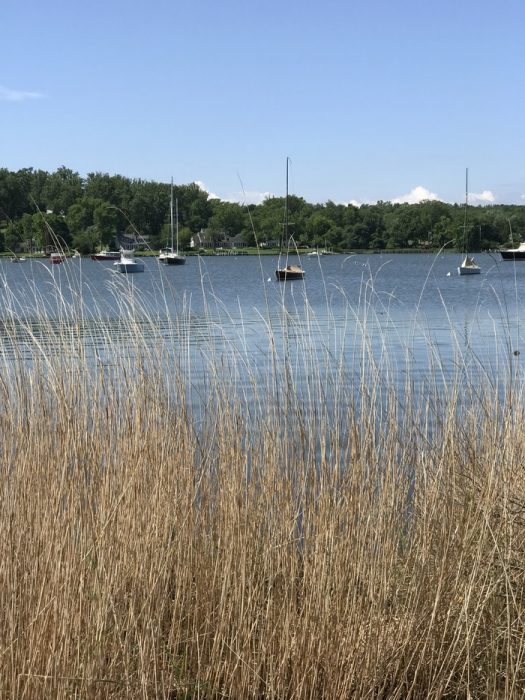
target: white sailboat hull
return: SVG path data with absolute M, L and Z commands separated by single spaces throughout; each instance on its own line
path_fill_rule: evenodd
M 469 275 L 480 274 L 481 270 L 479 266 L 471 267 L 464 266 L 459 266 L 458 269 L 458 274 L 463 276 L 465 275 Z

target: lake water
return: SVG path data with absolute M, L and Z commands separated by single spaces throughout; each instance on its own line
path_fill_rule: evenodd
M 417 381 L 437 367 L 444 380 L 459 367 L 480 367 L 493 376 L 520 367 L 524 318 L 525 263 L 502 262 L 497 254 L 477 254 L 482 274 L 463 278 L 456 273 L 462 256 L 448 253 L 439 255 L 423 254 L 335 255 L 301 259 L 306 275 L 304 281 L 276 282 L 277 257 L 233 256 L 188 257 L 185 266 L 160 266 L 155 258 L 145 258 L 146 272 L 128 276 L 114 272 L 112 263 L 73 258 L 60 265 L 51 265 L 45 260 L 29 260 L 19 265 L 3 259 L 0 263 L 0 347 L 5 363 L 16 355 L 31 363 L 36 353 L 63 348 L 64 331 L 85 344 L 87 355 L 103 365 L 110 365 L 116 354 L 134 354 L 136 336 L 167 344 L 195 382 L 207 375 L 210 357 L 232 373 L 232 383 L 249 384 L 254 375 L 266 372 L 276 358 L 286 357 L 299 383 L 313 371 L 334 372 L 334 367 L 345 366 L 345 375 L 361 371 L 364 352 L 375 367 Z

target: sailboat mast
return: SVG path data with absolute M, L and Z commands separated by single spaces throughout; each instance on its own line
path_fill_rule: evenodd
M 288 242 L 287 238 L 288 234 L 288 172 L 289 156 L 286 159 L 286 185 L 285 190 L 284 213 L 284 220 L 282 224 L 282 229 L 280 237 L 280 255 L 282 254 L 285 243 L 288 247 Z
M 178 199 L 177 197 L 175 201 L 176 209 L 176 252 L 178 256 L 179 248 L 179 227 L 178 206 Z
M 467 166 L 465 177 L 465 201 L 464 224 L 464 244 L 465 252 L 468 252 L 467 237 L 467 221 L 468 199 L 468 168 Z
M 170 227 L 171 247 L 171 251 L 173 251 L 173 177 L 171 180 L 170 202 Z
M 288 199 L 289 177 L 288 167 L 289 165 L 289 157 L 287 157 L 286 162 L 286 179 L 285 202 L 285 214 L 284 229 L 284 233 L 287 246 L 288 244 Z

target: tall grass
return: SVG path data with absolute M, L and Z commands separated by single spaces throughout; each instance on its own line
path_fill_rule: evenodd
M 197 387 L 192 387 L 188 342 L 192 315 L 169 321 L 180 333 L 163 336 L 139 298 L 121 307 L 119 334 L 96 321 L 97 311 L 64 303 L 51 321 L 42 306 L 40 317 L 27 320 L 14 299 L 2 332 L 0 544 L 0 698 L 365 698 L 522 697 L 525 692 L 525 553 L 524 404 L 521 392 L 508 392 L 488 374 L 459 371 L 452 387 L 438 383 L 439 357 L 428 341 L 435 372 L 422 384 L 401 383 L 385 342 L 378 352 L 369 335 L 370 320 L 349 308 L 348 326 L 361 341 L 351 369 L 342 361 L 344 340 L 323 359 L 310 346 L 314 320 L 295 332 L 293 354 L 280 339 L 287 327 L 268 324 L 268 370 L 260 374 L 247 361 L 242 344 L 230 346 L 226 360 L 210 346 L 203 357 L 207 369 Z M 97 353 L 87 352 L 89 334 L 96 332 Z M 307 377 L 299 392 L 298 369 Z

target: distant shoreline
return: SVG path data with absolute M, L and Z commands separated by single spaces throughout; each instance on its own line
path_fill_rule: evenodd
M 277 249 L 263 250 L 250 249 L 238 249 L 233 252 L 225 250 L 219 251 L 208 249 L 199 252 L 189 251 L 182 251 L 186 257 L 209 257 L 272 256 L 286 255 L 293 256 L 306 256 L 316 249 L 307 249 L 282 253 Z M 328 257 L 332 255 L 368 255 L 421 254 L 459 254 L 460 250 L 440 249 L 429 249 L 416 248 L 412 249 L 368 249 L 347 251 L 343 250 L 320 255 L 320 257 Z M 41 253 L 15 253 L 4 252 L 0 254 L 0 259 L 24 258 L 29 259 L 47 259 L 50 255 Z M 148 250 L 137 250 L 136 255 L 142 257 L 157 257 L 160 251 Z M 474 254 L 500 252 L 498 251 L 474 251 Z M 90 258 L 92 253 L 80 254 L 80 258 Z M 65 256 L 72 257 L 67 251 Z

